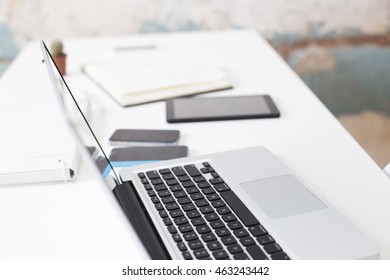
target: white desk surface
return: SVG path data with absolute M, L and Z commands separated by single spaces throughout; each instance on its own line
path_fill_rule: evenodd
M 93 95 L 94 102 L 102 107 L 104 112 L 99 114 L 96 128 L 101 139 L 107 139 L 116 128 L 162 128 L 179 129 L 182 135 L 179 144 L 188 146 L 192 155 L 196 155 L 258 145 L 267 147 L 309 184 L 315 193 L 324 197 L 381 246 L 382 258 L 390 259 L 390 181 L 380 169 L 315 96 L 269 45 L 265 40 L 252 31 L 200 32 L 148 35 L 114 38 L 95 38 L 66 41 L 65 50 L 68 54 L 68 70 L 72 91 L 83 90 Z M 165 120 L 165 102 L 159 102 L 123 109 L 86 78 L 77 74 L 81 63 L 109 56 L 114 48 L 120 46 L 152 45 L 160 49 L 176 50 L 200 59 L 206 59 L 224 68 L 231 76 L 235 86 L 234 90 L 208 95 L 270 93 L 281 112 L 281 119 L 233 121 L 181 124 L 168 124 Z M 100 190 L 84 162 L 77 180 L 69 184 L 57 184 L 14 186 L 0 186 L 0 258 L 7 259 L 84 259 L 141 258 L 146 257 L 132 241 L 130 229 L 123 222 L 120 211 L 114 207 L 108 192 Z M 53 95 L 45 68 L 41 63 L 41 53 L 37 42 L 33 42 L 26 47 L 8 69 L 0 81 L 0 103 L 8 105 L 27 104 L 42 100 L 51 100 Z

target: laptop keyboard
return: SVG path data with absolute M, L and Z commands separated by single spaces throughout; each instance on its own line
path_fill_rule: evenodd
M 208 162 L 203 162 L 200 168 L 193 164 L 138 173 L 138 176 L 160 216 L 166 226 L 178 248 L 182 253 L 184 259 L 232 259 L 243 260 L 248 259 L 263 260 L 270 259 L 285 260 L 289 259 L 288 255 L 284 252 L 280 246 L 224 181 Z

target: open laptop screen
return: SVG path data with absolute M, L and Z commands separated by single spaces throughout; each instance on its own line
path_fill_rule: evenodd
M 81 146 L 84 147 L 81 152 L 84 153 L 84 158 L 86 158 L 95 165 L 95 168 L 103 179 L 107 178 L 107 182 L 112 182 L 111 187 L 112 189 L 120 180 L 108 159 L 95 133 L 96 130 L 91 128 L 91 121 L 89 117 L 90 104 L 88 100 L 85 96 L 78 95 L 77 92 L 72 92 L 69 88 L 54 62 L 44 42 L 41 42 L 41 46 L 44 57 L 50 78 L 55 90 L 56 98 L 58 99 L 59 109 L 63 111 L 63 114 L 66 119 L 71 131 Z M 112 177 L 108 176 L 109 172 Z

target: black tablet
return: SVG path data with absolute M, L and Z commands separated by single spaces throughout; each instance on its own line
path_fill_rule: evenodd
M 280 116 L 280 113 L 273 101 L 269 95 L 251 95 L 247 96 L 218 97 L 214 98 L 182 98 L 167 100 L 166 105 L 167 122 L 171 123 L 186 122 L 211 121 L 224 120 L 244 119 L 263 118 L 276 118 Z

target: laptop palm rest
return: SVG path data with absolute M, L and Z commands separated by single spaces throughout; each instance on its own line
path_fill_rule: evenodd
M 323 203 L 303 185 L 291 175 L 284 175 L 276 177 L 253 181 L 242 183 L 240 184 L 243 190 L 246 191 L 256 204 L 271 218 L 275 219 L 320 210 L 328 207 Z

